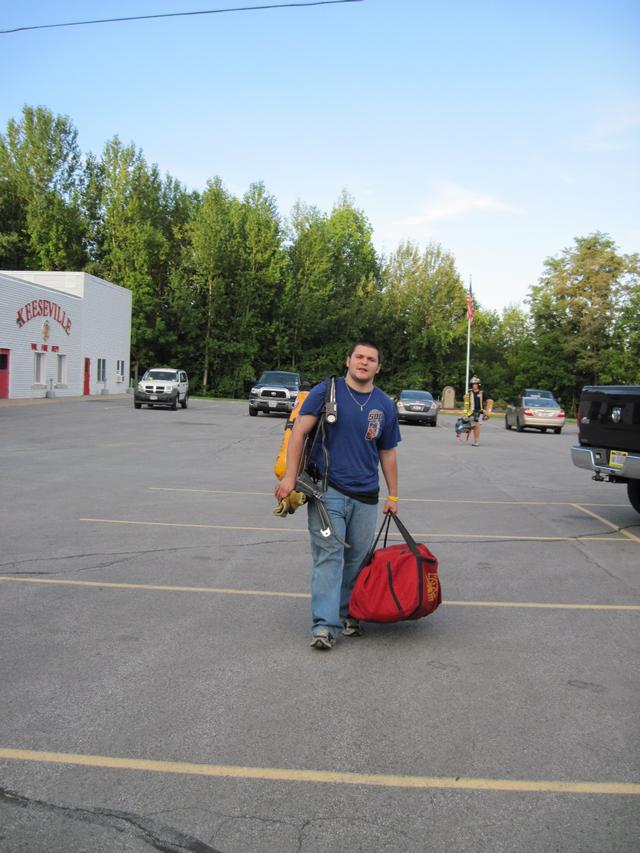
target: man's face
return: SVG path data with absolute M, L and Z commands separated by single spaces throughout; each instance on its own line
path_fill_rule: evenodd
M 361 345 L 358 345 L 351 356 L 347 359 L 346 364 L 349 376 L 356 381 L 362 383 L 370 382 L 379 373 L 381 366 L 378 359 L 378 352 L 375 348 Z
M 479 389 L 479 385 L 477 383 L 473 383 L 472 386 L 472 391 L 475 393 L 477 393 Z

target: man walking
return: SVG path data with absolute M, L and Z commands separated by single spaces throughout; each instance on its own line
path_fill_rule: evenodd
M 328 484 L 324 502 L 335 535 L 324 538 L 320 532 L 322 527 L 315 499 L 308 502 L 308 520 L 313 564 L 311 584 L 312 628 L 311 646 L 320 650 L 331 650 L 340 631 L 346 636 L 357 636 L 362 633 L 359 622 L 348 615 L 349 598 L 360 568 L 374 540 L 379 492 L 378 465 L 382 468 L 388 491 L 382 511 L 396 513 L 398 503 L 396 446 L 400 440 L 397 413 L 392 401 L 373 383 L 381 368 L 380 349 L 366 340 L 352 345 L 346 360 L 346 377 L 336 379 L 337 421 L 325 425 L 328 460 Z M 305 438 L 313 429 L 324 409 L 326 393 L 326 381 L 314 386 L 300 409 L 288 446 L 286 472 L 275 492 L 278 502 L 288 496 L 295 486 Z M 317 441 L 308 461 L 321 478 L 324 474 L 325 454 Z M 340 540 L 347 541 L 346 549 Z
M 477 376 L 473 376 L 470 383 L 469 399 L 470 399 L 469 407 L 471 411 L 471 416 L 473 420 L 473 433 L 474 439 L 471 446 L 479 446 L 480 430 L 481 430 L 480 421 L 481 418 L 486 419 L 489 417 L 486 412 L 486 399 L 484 390 L 482 390 L 480 381 Z

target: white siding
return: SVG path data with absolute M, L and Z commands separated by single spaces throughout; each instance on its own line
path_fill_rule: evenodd
M 81 343 L 81 309 L 82 301 L 78 298 L 19 280 L 0 273 L 0 348 L 10 349 L 9 363 L 10 371 L 9 398 L 31 398 L 44 397 L 51 378 L 57 395 L 82 394 Z M 56 318 L 41 314 L 28 320 L 25 306 L 38 299 L 42 303 L 47 302 L 47 312 L 50 306 L 57 305 L 71 323 L 68 335 Z M 37 386 L 34 382 L 34 343 L 40 353 L 44 344 L 48 347 L 45 357 L 44 381 Z M 52 346 L 58 346 L 60 354 L 67 355 L 67 388 L 57 388 L 57 353 L 51 352 Z M 45 320 L 49 327 L 49 337 L 45 342 L 43 335 Z M 17 323 L 19 310 L 23 321 L 22 327 Z M 56 317 L 64 316 L 56 310 Z
M 106 382 L 104 386 L 110 393 L 126 392 L 129 382 L 131 303 L 131 292 L 127 290 L 90 275 L 85 275 L 84 286 L 82 337 L 83 356 L 91 358 L 91 394 L 101 393 L 103 383 L 97 382 L 97 362 L 100 357 L 106 359 Z M 124 381 L 119 384 L 116 379 L 116 362 L 123 359 L 125 368 Z
M 130 336 L 131 324 L 131 292 L 91 275 L 73 272 L 14 271 L 10 273 L 0 272 L 0 347 L 10 350 L 9 362 L 10 372 L 9 398 L 44 397 L 51 381 L 57 396 L 81 395 L 83 391 L 84 358 L 91 359 L 90 394 L 99 394 L 104 389 L 111 393 L 125 392 L 129 383 Z M 42 352 L 45 344 L 48 348 L 45 357 L 44 383 L 34 384 L 34 351 Z M 65 355 L 66 381 L 61 388 L 58 382 L 58 354 Z M 106 359 L 106 383 L 97 383 L 98 358 Z M 35 300 L 41 313 L 27 320 L 25 306 Z M 116 361 L 124 361 L 124 382 L 116 382 Z M 45 341 L 42 331 L 46 320 L 50 337 Z M 54 316 L 45 316 L 53 305 L 57 306 Z M 22 325 L 17 322 L 20 309 Z M 58 353 L 52 351 L 53 346 L 59 347 Z M 59 321 L 62 317 L 64 312 L 64 326 Z

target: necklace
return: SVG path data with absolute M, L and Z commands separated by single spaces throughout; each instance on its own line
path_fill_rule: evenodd
M 355 404 L 359 407 L 362 412 L 367 404 L 368 404 L 375 389 L 375 387 L 372 389 L 364 403 L 362 404 L 355 398 L 347 382 L 345 380 L 345 386 L 348 392 Z M 363 392 L 357 392 L 360 393 L 365 393 Z

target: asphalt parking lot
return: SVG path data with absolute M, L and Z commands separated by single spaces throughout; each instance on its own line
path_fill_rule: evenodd
M 0 563 L 0 850 L 57 853 L 158 850 L 233 853 L 375 853 L 439 851 L 635 851 L 640 837 L 639 697 L 640 523 L 622 487 L 598 483 L 571 465 L 569 449 L 577 435 L 572 425 L 562 435 L 507 432 L 499 414 L 483 427 L 480 448 L 455 440 L 454 417 L 441 416 L 436 429 L 403 425 L 399 451 L 401 518 L 438 555 L 445 604 L 423 622 L 368 627 L 364 638 L 343 638 L 329 654 L 309 649 L 309 555 L 304 510 L 285 520 L 273 517 L 273 464 L 285 420 L 275 417 L 249 418 L 245 403 L 193 401 L 187 410 L 134 410 L 130 397 L 0 407 L 3 512 Z

